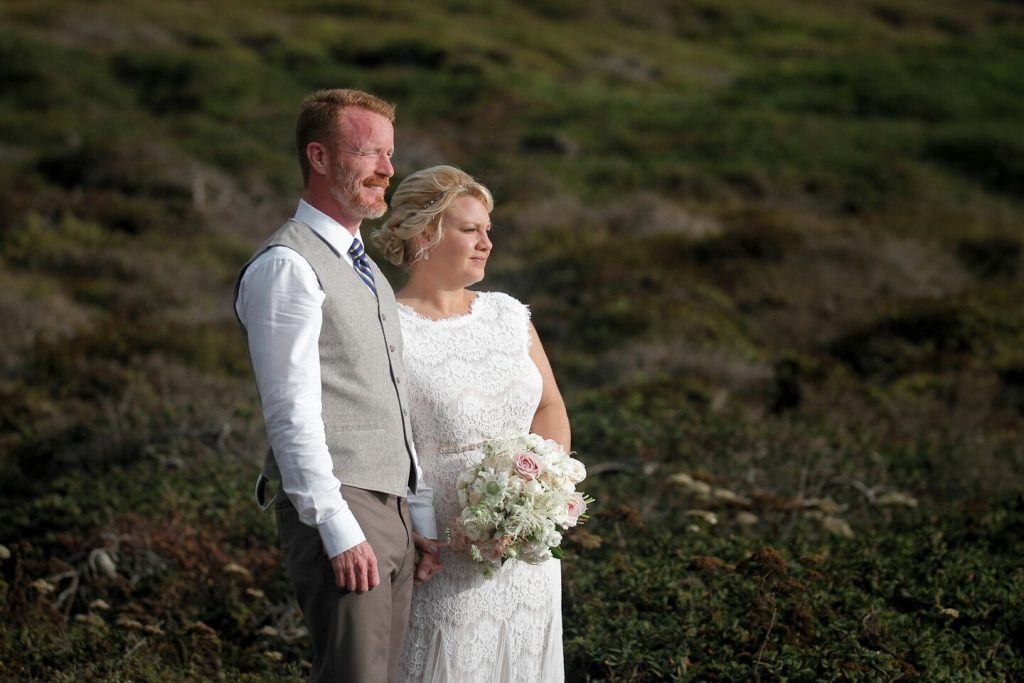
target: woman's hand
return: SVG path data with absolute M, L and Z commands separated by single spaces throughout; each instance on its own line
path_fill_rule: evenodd
M 439 555 L 440 544 L 438 540 L 426 538 L 414 532 L 412 536 L 416 550 L 416 564 L 414 578 L 416 584 L 423 583 L 442 571 L 443 567 Z

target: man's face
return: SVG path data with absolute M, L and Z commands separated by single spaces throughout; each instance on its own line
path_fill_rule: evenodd
M 366 109 L 351 107 L 340 112 L 340 128 L 332 144 L 331 195 L 348 211 L 360 218 L 379 218 L 387 211 L 387 204 L 384 196 L 394 169 L 390 161 L 394 150 L 394 132 L 392 124 L 386 117 Z

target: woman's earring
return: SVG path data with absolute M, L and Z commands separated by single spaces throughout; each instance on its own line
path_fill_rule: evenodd
M 424 247 L 419 250 L 414 258 L 414 262 L 422 260 L 425 261 L 429 261 L 430 257 L 429 252 L 427 247 Z

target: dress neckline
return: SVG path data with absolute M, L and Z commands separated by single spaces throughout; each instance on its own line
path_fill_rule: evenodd
M 469 305 L 467 312 L 450 316 L 439 318 L 431 318 L 421 314 L 411 307 L 399 301 L 395 301 L 400 312 L 415 320 L 426 323 L 436 324 L 453 323 L 471 319 L 476 313 L 478 309 L 477 305 L 484 297 L 485 293 L 479 292 L 474 292 L 475 296 Z

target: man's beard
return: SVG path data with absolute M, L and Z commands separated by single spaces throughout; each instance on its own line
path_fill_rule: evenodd
M 338 167 L 330 191 L 335 200 L 344 206 L 354 209 L 360 217 L 372 219 L 380 218 L 386 213 L 388 206 L 386 201 L 383 197 L 378 201 L 368 201 L 361 196 L 361 189 L 366 185 L 382 187 L 386 189 L 389 184 L 387 180 L 375 177 L 365 180 L 359 177 L 357 173 Z

